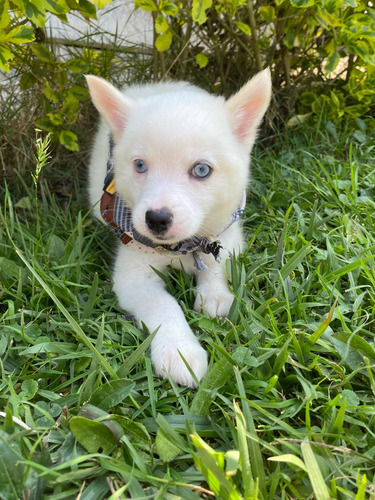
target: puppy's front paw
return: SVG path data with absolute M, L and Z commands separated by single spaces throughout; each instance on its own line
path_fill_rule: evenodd
M 234 297 L 229 291 L 223 290 L 219 292 L 213 291 L 212 290 L 212 294 L 207 295 L 207 290 L 205 293 L 197 291 L 197 296 L 195 302 L 194 309 L 199 312 L 205 312 L 211 317 L 224 317 L 228 315 L 230 309 L 233 302 Z
M 183 357 L 188 364 L 199 382 L 205 375 L 208 367 L 206 351 L 201 347 L 199 343 L 195 338 L 184 339 L 179 342 L 174 341 L 167 337 L 165 342 L 161 342 L 155 337 L 151 350 L 151 356 L 156 375 L 165 379 L 168 373 L 176 383 L 185 386 L 192 387 L 196 387 L 196 382 L 187 368 L 180 354 L 181 353 Z

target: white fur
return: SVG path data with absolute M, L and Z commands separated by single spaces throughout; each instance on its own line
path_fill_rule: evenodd
M 270 73 L 266 70 L 257 75 L 236 94 L 226 102 L 186 83 L 169 83 L 132 87 L 121 92 L 100 78 L 89 76 L 87 78 L 93 101 L 103 118 L 94 144 L 89 174 L 89 195 L 96 216 L 100 219 L 99 206 L 109 152 L 108 135 L 110 130 L 114 137 L 115 183 L 117 191 L 132 209 L 134 226 L 142 234 L 156 242 L 173 243 L 195 236 L 218 237 L 223 247 L 220 264 L 210 255 L 202 255 L 207 269 L 197 273 L 197 296 L 194 309 L 204 311 L 211 317 L 228 315 L 233 297 L 228 288 L 225 272 L 225 260 L 231 253 L 240 251 L 243 243 L 241 224 L 237 222 L 222 233 L 239 204 L 249 176 L 250 154 L 259 124 L 269 103 L 271 90 Z M 193 387 L 197 384 L 186 367 L 183 357 L 199 381 L 203 378 L 207 370 L 207 355 L 191 330 L 177 301 L 165 291 L 162 281 L 152 269 L 154 267 L 163 272 L 170 265 L 177 267 L 183 266 L 188 272 L 195 272 L 192 255 L 173 257 L 134 252 L 119 242 L 113 275 L 114 287 L 120 306 L 145 323 L 150 331 L 158 330 L 151 347 L 151 356 L 156 375 L 163 377 L 168 373 L 176 383 Z M 153 235 L 145 221 L 145 211 L 166 208 L 173 214 L 173 223 L 161 237 Z M 203 162 L 212 166 L 211 175 L 204 179 L 198 179 L 190 174 L 193 166 Z M 147 164 L 147 172 L 139 174 L 133 166 L 134 159 L 142 159 Z

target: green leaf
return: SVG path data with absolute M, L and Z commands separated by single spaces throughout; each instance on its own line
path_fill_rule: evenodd
M 149 444 L 151 440 L 150 436 L 146 428 L 143 424 L 134 421 L 124 416 L 116 415 L 111 415 L 111 418 L 118 423 L 126 434 L 131 436 L 132 442 L 139 442 Z
M 8 33 L 6 37 L 6 41 L 16 44 L 27 43 L 32 41 L 35 39 L 34 30 L 31 26 L 22 25 L 14 28 Z
M 194 22 L 198 22 L 198 24 L 202 24 L 207 21 L 206 10 L 208 10 L 212 5 L 212 0 L 193 0 L 192 11 L 192 18 Z
M 209 372 L 201 383 L 197 392 L 192 402 L 190 409 L 191 413 L 195 415 L 204 415 L 208 414 L 210 405 L 213 401 L 212 397 L 212 393 L 224 385 L 227 380 L 233 377 L 233 363 L 229 360 L 225 358 L 222 358 L 210 368 Z
M 346 397 L 344 397 L 343 401 L 339 410 L 336 417 L 331 426 L 330 433 L 338 435 L 337 436 L 336 441 L 342 435 L 340 434 L 344 432 L 343 428 L 345 416 L 346 404 Z
M 327 64 L 325 68 L 325 73 L 326 75 L 334 71 L 336 68 L 340 60 L 340 56 L 338 52 L 335 51 L 329 56 L 327 60 Z
M 315 4 L 315 0 L 290 0 L 290 2 L 294 7 L 301 8 L 306 8 L 314 5 Z
M 91 404 L 85 404 L 81 409 L 78 416 L 84 417 L 91 420 L 98 420 L 110 430 L 117 441 L 124 435 L 123 429 L 120 423 L 116 420 L 115 415 L 110 415 L 105 411 L 98 407 Z
M 314 493 L 316 500 L 330 500 L 330 496 L 324 479 L 316 459 L 309 442 L 306 441 L 301 444 L 301 448 L 304 461 Z
M 307 338 L 307 342 L 312 346 L 315 344 L 328 327 L 332 319 L 334 312 L 335 311 L 338 299 L 336 298 L 334 303 L 331 308 L 329 312 L 317 329 Z
M 61 113 L 49 113 L 45 116 L 47 116 L 52 124 L 56 126 L 59 126 L 63 124 L 63 115 L 62 117 Z
M 17 208 L 22 208 L 26 210 L 31 210 L 33 207 L 31 201 L 30 196 L 24 196 L 13 205 Z M 1 268 L 1 264 L 0 266 Z
M 12 53 L 6 46 L 2 45 L 0 45 L 0 69 L 6 72 L 10 72 L 10 62 L 13 58 L 14 57 Z
M 171 443 L 182 451 L 189 452 L 188 446 L 186 442 L 171 425 L 166 418 L 162 415 L 158 413 L 156 421 L 159 427 L 164 433 Z
M 325 280 L 328 282 L 333 281 L 340 277 L 349 273 L 361 267 L 362 267 L 368 262 L 375 259 L 375 253 L 374 255 L 370 255 L 367 257 L 361 258 L 347 264 L 326 276 L 325 275 Z
M 75 99 L 80 100 L 85 100 L 89 98 L 90 96 L 89 92 L 87 88 L 80 86 L 76 85 L 72 87 L 67 91 L 69 97 L 70 96 L 74 96 Z
M 33 44 L 31 45 L 31 49 L 36 56 L 37 56 L 40 61 L 45 62 L 51 64 L 56 64 L 55 58 L 53 54 L 48 48 L 45 44 L 37 43 L 39 44 Z
M 291 274 L 294 270 L 304 259 L 310 252 L 312 248 L 308 245 L 304 247 L 303 247 L 293 255 L 288 262 L 284 265 L 280 271 L 280 273 L 283 279 L 284 279 Z
M 10 24 L 11 20 L 11 18 L 9 12 L 9 0 L 0 0 L 0 30 L 8 28 Z
M 237 437 L 241 460 L 241 464 L 242 478 L 244 486 L 244 497 L 247 498 L 255 497 L 254 492 L 254 480 L 252 476 L 252 472 L 250 462 L 249 451 L 247 442 L 246 431 L 246 422 L 243 414 L 240 409 L 239 405 L 235 402 L 233 402 L 234 410 L 236 417 L 236 423 Z
M 295 31 L 292 26 L 287 28 L 287 31 L 283 40 L 284 45 L 288 48 L 291 49 L 293 49 L 295 41 L 295 37 L 296 37 Z
M 358 355 L 362 356 L 366 356 L 371 359 L 372 363 L 375 363 L 375 351 L 373 347 L 364 339 L 358 335 L 344 332 L 340 332 L 333 335 L 333 338 L 343 343 L 348 354 L 349 354 L 349 347 Z
M 367 479 L 366 474 L 363 474 L 362 478 L 361 479 L 359 472 L 358 474 L 357 480 L 358 488 L 357 493 L 355 499 L 356 500 L 366 500 L 366 487 Z
M 163 15 L 159 15 L 155 20 L 155 32 L 159 34 L 164 32 L 168 30 L 169 29 L 169 25 L 166 19 Z
M 228 479 L 221 465 L 223 463 L 224 453 L 220 452 L 216 452 L 197 435 L 190 435 L 191 438 L 199 454 L 193 454 L 194 460 L 196 465 L 202 473 L 214 494 L 216 498 L 224 500 L 241 500 L 241 497 L 231 478 Z
M 268 460 L 270 461 L 287 463 L 296 466 L 306 472 L 307 472 L 306 466 L 305 465 L 303 461 L 298 457 L 294 455 L 290 454 L 283 454 L 285 455 L 281 455 L 273 457 L 269 457 Z
M 129 374 L 131 370 L 143 357 L 157 333 L 158 329 L 151 334 L 128 356 L 123 364 L 119 369 L 117 373 L 118 377 L 123 378 Z
M 173 35 L 171 31 L 168 31 L 158 36 L 155 41 L 155 45 L 158 51 L 162 52 L 168 49 L 172 43 Z
M 137 8 L 141 8 L 143 10 L 151 12 L 154 12 L 158 10 L 156 5 L 153 0 L 134 0 L 134 3 Z
M 22 383 L 21 388 L 23 392 L 27 399 L 32 399 L 37 393 L 39 388 L 38 385 L 37 381 L 32 379 L 27 379 Z
M 26 90 L 34 86 L 37 81 L 37 80 L 34 74 L 30 72 L 26 72 L 22 74 L 20 82 L 20 86 L 21 90 Z
M 264 390 L 264 395 L 265 395 L 272 391 L 276 385 L 278 383 L 279 379 L 278 375 L 273 375 L 268 381 L 268 383 Z
M 238 393 L 242 400 L 242 409 L 246 424 L 247 429 L 248 445 L 249 449 L 252 473 L 254 478 L 258 481 L 260 492 L 265 500 L 267 497 L 266 478 L 261 449 L 259 442 L 259 439 L 251 408 L 247 399 L 246 391 L 242 379 L 240 369 L 235 369 L 235 376 L 238 389 Z
M 250 36 L 252 32 L 251 33 L 251 29 L 249 25 L 245 23 L 239 21 L 235 21 L 236 26 L 243 32 L 248 35 Z
M 44 280 L 40 275 L 40 269 L 38 273 L 35 268 L 30 264 L 21 251 L 15 244 L 13 240 L 10 241 L 14 247 L 17 254 L 36 280 L 50 297 L 67 320 L 75 334 L 86 347 L 91 351 L 101 364 L 107 371 L 112 378 L 117 379 L 119 378 L 107 360 L 102 356 L 91 342 L 77 322 L 64 306 Z
M 264 5 L 260 7 L 260 16 L 267 22 L 273 22 L 275 19 L 275 9 L 273 6 L 269 5 Z
M 36 120 L 35 125 L 36 123 L 37 128 L 50 132 L 54 132 L 55 128 L 48 117 L 46 117 Z
M 200 53 L 195 56 L 195 58 L 197 63 L 200 68 L 202 68 L 206 67 L 209 61 L 208 57 L 205 54 L 201 53 Z
M 168 1 L 164 2 L 165 1 L 161 1 L 159 4 L 159 9 L 166 15 L 174 17 L 178 15 L 179 11 L 179 10 L 176 4 L 173 3 Z
M 111 0 L 90 0 L 99 8 L 97 9 L 102 9 L 107 5 L 108 5 L 113 1 Z
M 94 391 L 90 399 L 90 403 L 104 410 L 109 410 L 123 401 L 130 393 L 133 390 L 135 383 L 127 379 L 119 379 L 117 380 L 110 381 L 104 384 Z
M 86 20 L 92 19 L 96 19 L 97 18 L 96 13 L 96 6 L 88 0 L 80 0 L 76 3 L 75 0 L 65 0 L 68 4 L 73 2 L 74 8 L 72 5 L 72 9 L 75 9 L 79 11 Z
M 244 366 L 250 366 L 255 367 L 259 366 L 259 363 L 255 356 L 253 355 L 254 353 L 251 348 L 243 346 L 238 346 L 233 352 L 231 356 L 232 358 L 236 363 L 239 367 Z
M 46 20 L 46 5 L 44 0 L 18 0 L 18 5 L 26 17 L 32 21 L 37 27 L 43 28 L 45 24 Z
M 289 344 L 291 340 L 291 338 L 289 338 L 284 344 L 277 356 L 273 367 L 271 375 L 279 375 L 280 372 L 283 368 L 289 356 Z
M 45 0 L 46 8 L 51 13 L 61 17 L 61 18 L 65 20 L 66 18 L 65 14 L 70 11 L 70 7 L 69 6 L 66 2 L 65 0 Z
M 70 131 L 64 130 L 63 129 L 60 133 L 59 138 L 60 143 L 66 147 L 68 149 L 72 151 L 79 151 L 79 147 L 76 134 Z
M 100 422 L 95 421 L 79 416 L 70 418 L 70 428 L 77 441 L 90 453 L 95 453 L 101 451 L 104 453 L 110 452 L 116 445 L 116 440 L 112 432 L 107 426 Z
M 42 88 L 44 94 L 47 98 L 48 99 L 54 103 L 58 103 L 59 101 L 59 94 L 49 86 L 44 86 L 43 89 Z
M 25 465 L 19 463 L 22 458 L 21 450 L 17 442 L 0 429 L 0 497 L 9 500 L 17 500 L 21 497 L 19 495 L 23 487 L 23 479 L 25 472 Z
M 64 240 L 55 234 L 53 234 L 50 239 L 48 246 L 48 254 L 49 256 L 54 258 L 59 259 L 63 258 L 66 252 L 65 244 Z
M 162 428 L 157 431 L 155 443 L 157 451 L 160 457 L 164 462 L 168 462 L 174 459 L 174 458 L 182 453 L 182 450 L 171 442 L 166 435 Z
M 286 124 L 287 128 L 294 128 L 300 125 L 301 125 L 311 117 L 311 113 L 307 113 L 305 114 L 300 114 L 294 115 L 288 120 Z
M 225 469 L 226 476 L 234 476 L 237 472 L 239 468 L 240 462 L 240 452 L 237 450 L 229 450 L 226 455 L 227 455 L 226 470 Z
M 21 271 L 23 274 L 23 268 L 17 264 L 12 260 L 8 259 L 5 257 L 0 257 L 0 272 L 5 274 L 13 278 L 18 278 Z

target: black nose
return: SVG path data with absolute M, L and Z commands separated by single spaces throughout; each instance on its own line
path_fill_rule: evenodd
M 148 227 L 154 234 L 160 235 L 166 232 L 169 227 L 170 227 L 172 223 L 173 215 L 167 208 L 163 208 L 160 210 L 148 210 L 145 215 L 145 220 Z

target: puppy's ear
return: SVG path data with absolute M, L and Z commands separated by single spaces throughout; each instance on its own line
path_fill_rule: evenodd
M 110 128 L 115 140 L 118 140 L 125 128 L 129 111 L 132 105 L 132 101 L 124 96 L 120 91 L 104 79 L 91 75 L 86 75 L 86 79 L 93 103 Z
M 255 139 L 257 129 L 268 107 L 270 101 L 272 88 L 270 70 L 267 68 L 257 74 L 234 95 L 227 101 L 226 106 L 230 116 L 233 130 L 241 142 L 251 149 Z

